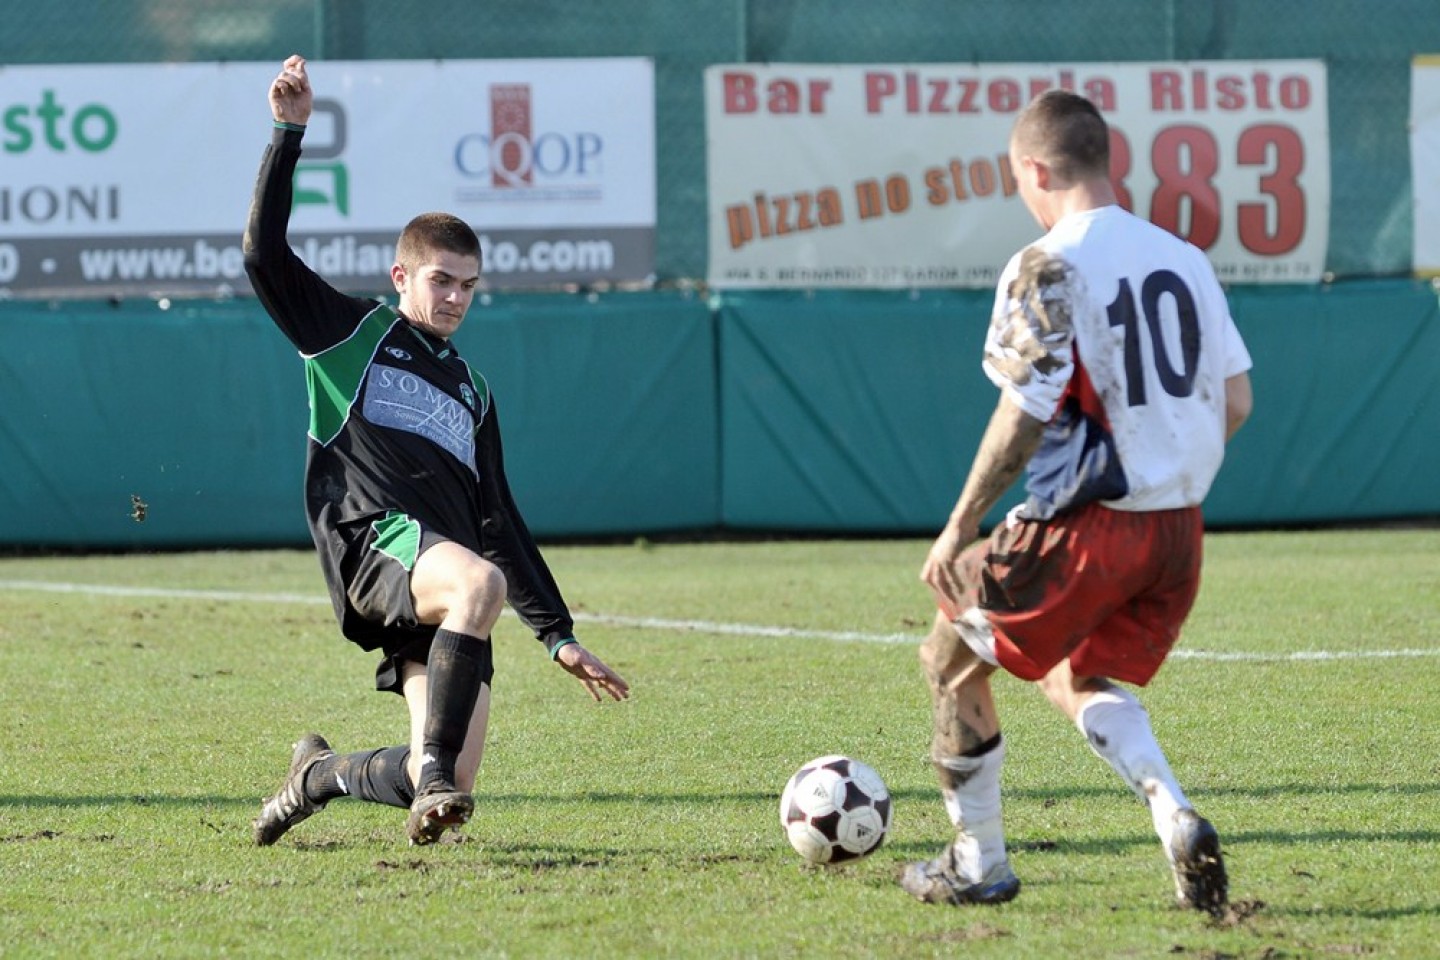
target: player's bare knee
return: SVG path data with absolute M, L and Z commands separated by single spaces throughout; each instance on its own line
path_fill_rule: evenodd
M 920 657 L 924 671 L 935 695 L 942 698 L 952 698 L 960 686 L 989 676 L 994 667 L 975 653 L 960 634 L 956 626 L 943 618 L 938 619 L 932 632 L 920 649 Z
M 1068 678 L 1060 676 L 1061 668 L 1057 667 L 1035 682 L 1037 686 L 1046 697 L 1054 704 L 1063 708 L 1063 704 L 1069 695 L 1069 689 Z
M 1067 660 L 1063 660 L 1035 683 L 1048 700 L 1065 715 L 1073 719 L 1079 708 L 1090 695 L 1114 687 L 1113 683 L 1104 677 L 1076 676 Z
M 953 658 L 955 647 L 958 643 L 958 636 L 952 624 L 942 614 L 938 614 L 929 633 L 918 649 L 918 656 L 927 679 L 934 685 L 940 685 L 946 664 Z
M 453 608 L 468 611 L 472 617 L 482 617 L 499 610 L 505 600 L 508 585 L 503 572 L 494 564 L 481 560 L 468 567 L 456 586 L 457 595 L 453 602 Z
M 507 594 L 508 584 L 505 576 L 498 566 L 491 563 L 484 562 L 485 569 L 481 578 L 483 591 L 486 597 L 497 603 L 503 603 Z

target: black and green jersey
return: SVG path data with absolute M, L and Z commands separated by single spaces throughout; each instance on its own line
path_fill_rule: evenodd
M 358 556 L 376 530 L 388 539 L 418 524 L 493 561 L 507 576 L 510 604 L 549 649 L 571 635 L 574 625 L 553 579 L 517 509 L 506 482 L 496 408 L 485 380 L 462 359 L 450 343 L 421 331 L 384 303 L 343 295 L 308 268 L 291 249 L 286 237 L 302 131 L 278 128 L 263 157 L 244 238 L 245 266 L 256 295 L 304 359 L 310 414 L 305 493 L 308 519 L 343 633 L 368 650 L 381 645 L 388 635 L 383 625 L 362 618 L 346 596 Z

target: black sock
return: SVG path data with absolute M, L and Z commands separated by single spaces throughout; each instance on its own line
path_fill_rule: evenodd
M 307 774 L 304 786 L 306 795 L 311 801 L 323 803 L 335 798 L 349 795 L 367 801 L 408 809 L 415 794 L 407 776 L 406 765 L 410 752 L 408 744 L 393 747 L 333 756 L 316 763 Z
M 417 795 L 436 790 L 454 790 L 455 765 L 465 739 L 481 686 L 488 680 L 487 669 L 491 662 L 489 640 L 440 629 L 436 633 L 430 649 L 427 667 L 428 704 L 423 733 L 423 753 Z

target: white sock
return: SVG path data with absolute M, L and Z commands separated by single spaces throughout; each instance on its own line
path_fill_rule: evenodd
M 941 786 L 945 807 L 958 833 L 951 849 L 954 869 L 959 877 L 970 882 L 979 882 L 992 867 L 1006 860 L 1005 846 L 1001 814 L 1000 781 L 999 776 L 1005 753 L 1003 738 L 996 747 L 979 756 L 956 756 L 940 758 L 937 762 L 953 775 L 954 788 Z
M 1092 695 L 1077 713 L 1076 724 L 1096 754 L 1106 761 L 1149 808 L 1154 828 L 1169 857 L 1174 813 L 1190 806 L 1153 734 L 1148 714 L 1136 698 L 1126 690 L 1116 687 Z

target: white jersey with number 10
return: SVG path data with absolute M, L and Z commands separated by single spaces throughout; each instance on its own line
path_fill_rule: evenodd
M 1041 446 L 1029 464 L 1023 516 L 1043 518 L 1093 501 L 1124 511 L 1162 510 L 1201 504 L 1223 460 L 1226 430 L 1225 379 L 1249 370 L 1251 359 L 1229 312 L 1224 293 L 1203 251 L 1114 205 L 1064 216 L 1041 240 L 1013 256 L 1001 276 L 986 344 L 984 366 L 987 376 L 1027 413 L 1047 424 Z

